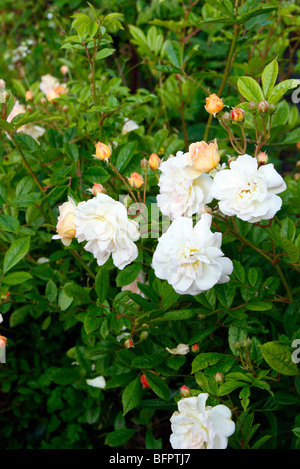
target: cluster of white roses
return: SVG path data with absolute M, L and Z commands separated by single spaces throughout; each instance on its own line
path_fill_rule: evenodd
M 222 233 L 211 231 L 212 215 L 205 208 L 215 197 L 219 202 L 219 210 L 225 215 L 238 217 L 252 223 L 272 218 L 281 207 L 282 201 L 277 194 L 285 190 L 286 185 L 271 163 L 260 167 L 256 158 L 246 155 L 240 156 L 229 164 L 229 168 L 219 165 L 220 157 L 216 143 L 198 142 L 190 145 L 188 153 L 179 152 L 160 164 L 161 174 L 159 180 L 160 193 L 156 198 L 162 213 L 172 220 L 170 227 L 158 240 L 158 244 L 153 256 L 152 266 L 158 278 L 167 280 L 177 293 L 196 295 L 211 288 L 216 284 L 228 282 L 233 269 L 232 261 L 224 255 L 221 249 Z M 111 254 L 114 263 L 120 270 L 136 259 L 138 252 L 135 242 L 140 236 L 138 224 L 128 218 L 127 211 L 124 205 L 101 192 L 95 191 L 94 198 L 76 205 L 72 198 L 61 206 L 57 227 L 58 234 L 52 238 L 60 238 L 65 245 L 69 245 L 75 236 L 79 242 L 86 242 L 84 249 L 93 254 L 100 266 L 104 264 Z M 194 226 L 192 216 L 195 214 L 201 217 Z

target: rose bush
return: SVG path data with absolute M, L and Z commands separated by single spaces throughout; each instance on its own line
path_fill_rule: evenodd
M 300 254 L 299 212 L 299 63 L 299 7 L 296 2 L 247 0 L 205 1 L 175 0 L 125 2 L 121 0 L 95 0 L 91 5 L 80 0 L 48 2 L 47 10 L 38 2 L 16 0 L 13 13 L 4 1 L 0 88 L 0 234 L 1 250 L 0 285 L 0 448 L 91 448 L 116 447 L 130 449 L 299 448 L 300 344 L 299 262 Z

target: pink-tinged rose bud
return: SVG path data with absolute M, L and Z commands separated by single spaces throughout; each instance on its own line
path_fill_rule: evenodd
M 267 164 L 269 159 L 267 153 L 265 152 L 260 152 L 257 157 L 258 164 L 261 165 Z
M 25 94 L 25 98 L 28 102 L 29 101 L 33 99 L 33 95 L 32 91 L 28 90 L 27 90 Z
M 208 144 L 203 141 L 194 143 L 189 146 L 189 156 L 192 163 L 193 169 L 194 169 L 200 172 L 208 172 L 215 168 L 218 164 L 220 160 L 220 156 L 218 151 L 218 147 L 216 142 Z
M 248 105 L 248 108 L 251 113 L 255 114 L 257 109 L 257 105 L 254 101 L 250 101 Z
M 8 101 L 10 95 L 8 91 L 6 90 L 7 91 L 0 92 L 0 103 L 4 103 Z
M 67 113 L 69 109 L 67 105 L 64 105 L 62 109 L 63 111 L 63 112 Z
M 186 397 L 190 395 L 190 390 L 187 386 L 183 385 L 180 389 L 180 394 L 182 397 Z
M 44 97 L 43 96 L 40 100 L 40 103 L 43 105 L 45 105 L 47 102 L 46 98 Z
M 60 69 L 61 73 L 64 75 L 66 75 L 68 72 L 69 71 L 68 66 L 64 65 L 62 65 Z
M 258 109 L 260 113 L 260 114 L 264 115 L 265 114 L 269 111 L 269 105 L 267 101 L 265 100 L 263 100 L 258 103 Z
M 198 353 L 200 348 L 199 345 L 200 344 L 195 343 L 197 344 L 193 344 L 191 347 L 192 352 L 197 353 Z
M 222 116 L 221 121 L 225 126 L 229 127 L 232 123 L 232 117 L 230 112 L 224 112 L 224 114 Z
M 141 169 L 142 167 L 143 171 L 147 172 L 147 171 L 149 167 L 149 163 L 146 158 L 143 158 L 140 163 L 141 165 Z
M 59 208 L 60 214 L 58 218 L 58 222 L 56 228 L 58 234 L 53 236 L 53 239 L 61 239 L 62 243 L 66 246 L 70 245 L 72 240 L 76 234 L 76 228 L 74 222 L 76 206 L 74 200 L 69 197 L 69 201 L 62 204 Z
M 235 108 L 231 110 L 231 117 L 234 122 L 241 122 L 243 121 L 245 117 L 245 113 L 243 109 L 239 108 Z
M 130 186 L 136 189 L 140 189 L 144 182 L 143 178 L 139 173 L 135 172 L 134 171 L 128 179 Z
M 129 349 L 130 348 L 134 347 L 134 344 L 132 339 L 129 339 L 125 341 L 124 344 L 125 348 Z
M 95 196 L 99 193 L 106 193 L 106 191 L 104 187 L 99 183 L 94 183 L 93 187 L 86 190 L 88 191 L 94 196 Z
M 300 151 L 300 142 L 298 142 L 297 141 L 296 146 Z
M 214 375 L 215 382 L 216 381 L 218 383 L 219 383 L 223 382 L 224 376 L 222 373 L 218 372 Z
M 0 336 L 0 348 L 3 349 L 6 347 L 7 343 L 7 338 L 1 335 Z
M 112 151 L 111 146 L 100 142 L 96 142 L 98 143 L 95 146 L 96 150 L 95 159 L 101 160 L 105 160 L 109 158 L 111 155 Z
M 140 378 L 140 380 L 142 384 L 143 388 L 150 388 L 150 386 L 145 375 L 146 374 L 142 374 Z
M 157 154 L 153 153 L 150 156 L 149 161 L 149 165 L 151 170 L 156 170 L 160 167 L 161 161 L 161 160 Z
M 214 93 L 207 97 L 206 99 L 206 103 L 205 108 L 207 112 L 214 115 L 214 116 L 222 110 L 224 106 L 224 104 L 221 98 L 220 98 Z
M 294 176 L 294 178 L 297 182 L 298 181 L 300 177 L 300 173 L 296 173 Z
M 0 79 L 0 91 L 1 91 L 5 90 L 6 84 L 4 80 L 2 79 Z

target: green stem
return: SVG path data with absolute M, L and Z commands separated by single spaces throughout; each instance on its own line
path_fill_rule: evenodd
M 239 28 L 236 24 L 234 27 L 234 32 L 232 41 L 228 56 L 224 73 L 222 81 L 219 89 L 217 94 L 218 94 L 219 98 L 223 92 L 232 66 L 232 61 L 235 49 L 235 47 L 238 35 Z M 213 116 L 214 115 L 210 114 L 207 123 L 203 139 L 205 141 L 207 140 Z
M 82 266 L 89 274 L 95 281 L 96 276 L 93 272 L 86 264 L 80 256 L 76 251 L 70 250 L 71 253 L 75 259 L 79 261 L 79 262 Z

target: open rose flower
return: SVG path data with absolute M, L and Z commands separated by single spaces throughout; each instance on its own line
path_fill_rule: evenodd
M 49 74 L 42 76 L 41 81 L 39 85 L 40 90 L 45 94 L 48 101 L 51 101 L 58 98 L 61 94 L 65 94 L 67 93 L 67 89 L 66 84 L 61 84 L 56 78 Z
M 111 254 L 115 266 L 121 269 L 136 259 L 138 252 L 137 248 L 134 242 L 138 240 L 140 236 L 137 222 L 128 219 L 127 212 L 125 206 L 103 193 L 98 193 L 95 197 L 85 202 L 85 201 L 78 204 L 75 215 L 76 237 L 79 242 L 87 241 L 84 249 L 93 254 L 99 266 L 103 265 L 107 260 Z
M 172 433 L 170 437 L 170 442 L 173 449 L 226 449 L 228 442 L 228 438 L 235 432 L 235 425 L 231 418 L 231 410 L 226 406 L 221 404 L 213 407 L 205 405 L 208 397 L 208 393 L 201 393 L 196 397 L 187 397 L 178 401 L 178 411 L 174 412 L 170 420 L 171 424 Z
M 160 238 L 154 255 L 152 264 L 155 274 L 158 278 L 167 280 L 177 293 L 182 294 L 186 294 L 197 295 L 211 288 L 216 284 L 228 282 L 233 269 L 233 265 L 230 259 L 225 257 L 221 249 L 222 237 L 222 233 L 214 233 L 210 230 L 212 218 L 211 214 L 205 213 L 194 227 L 192 218 L 180 217 L 174 220 L 169 228 Z
M 66 246 L 70 245 L 72 240 L 76 234 L 76 229 L 74 223 L 76 205 L 73 199 L 69 197 L 67 202 L 63 203 L 59 208 L 60 214 L 58 218 L 58 222 L 56 228 L 58 234 L 54 235 L 52 239 L 61 239 L 62 243 Z
M 213 198 L 211 194 L 212 179 L 207 173 L 196 172 L 191 170 L 189 155 L 188 153 L 178 152 L 175 157 L 171 157 L 166 161 L 161 163 L 160 167 L 161 173 L 159 180 L 160 193 L 157 197 L 157 203 L 162 213 L 173 220 L 180 216 L 191 216 L 196 213 L 199 213 L 204 205 L 211 202 Z
M 283 192 L 287 187 L 283 179 L 274 168 L 274 164 L 267 164 L 258 168 L 258 164 L 257 159 L 246 154 L 240 156 L 234 161 L 230 162 L 230 169 L 225 169 L 220 171 L 215 175 L 212 190 L 212 195 L 219 200 L 219 207 L 222 213 L 231 216 L 235 215 L 242 220 L 252 223 L 273 218 L 277 211 L 281 209 L 282 201 L 276 194 Z
M 167 347 L 166 346 L 166 350 L 171 354 L 176 355 L 184 355 L 188 354 L 190 350 L 188 345 L 184 344 L 178 344 L 176 348 L 171 349 Z

